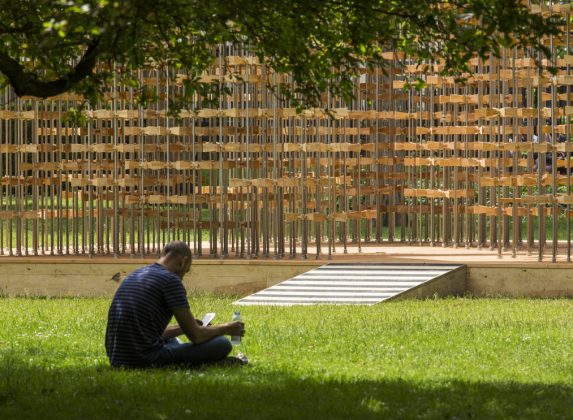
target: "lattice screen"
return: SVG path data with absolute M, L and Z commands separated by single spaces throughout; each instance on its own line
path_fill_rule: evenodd
M 324 108 L 330 109 L 330 116 L 321 108 L 297 113 L 289 103 L 273 95 L 267 86 L 290 78 L 275 74 L 238 46 L 218 46 L 219 58 L 202 80 L 213 80 L 230 89 L 216 108 L 203 108 L 198 100 L 189 106 L 198 112 L 182 111 L 176 119 L 169 113 L 170 100 L 182 89 L 182 75 L 177 78 L 173 69 L 141 70 L 140 81 L 158 93 L 156 102 L 138 106 L 131 88 L 114 83 L 97 109 L 87 111 L 88 123 L 79 128 L 65 118 L 71 108 L 77 108 L 81 99 L 67 94 L 47 101 L 15 97 L 9 88 L 3 92 L 0 114 L 0 198 L 0 253 L 21 255 L 52 254 L 115 254 L 142 255 L 156 252 L 170 239 L 188 240 L 197 255 L 255 257 L 342 253 L 351 245 L 391 242 L 489 247 L 501 253 L 504 246 L 516 252 L 521 247 L 541 255 L 550 239 L 552 256 L 558 255 L 559 238 L 570 256 L 572 126 L 573 110 L 573 37 L 569 23 L 560 39 L 546 40 L 555 55 L 556 75 L 539 68 L 527 51 L 505 50 L 501 59 L 472 60 L 473 75 L 463 84 L 439 75 L 440 65 L 435 63 L 427 75 L 413 58 L 388 53 L 386 69 L 365 70 L 355 83 L 356 98 L 351 104 L 324 94 Z M 419 91 L 404 85 L 417 76 L 425 80 L 427 87 Z M 571 5 L 554 5 L 552 11 L 571 19 Z

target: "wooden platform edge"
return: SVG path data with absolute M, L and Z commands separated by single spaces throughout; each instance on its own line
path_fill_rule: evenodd
M 573 297 L 573 266 L 566 264 L 536 263 L 532 262 L 516 264 L 466 263 L 426 260 L 426 264 L 438 264 L 461 265 L 458 269 L 430 281 L 401 295 L 394 299 L 419 298 L 464 294 L 479 297 L 539 297 L 550 298 Z M 93 297 L 112 297 L 125 275 L 138 268 L 155 261 L 155 259 L 70 259 L 64 262 L 51 259 L 19 258 L 8 259 L 0 258 L 0 296 Z M 196 260 L 193 265 L 191 273 L 183 281 L 190 295 L 196 291 L 232 295 L 240 297 L 262 290 L 325 264 L 324 260 Z M 403 259 L 397 261 L 388 258 L 384 263 L 413 262 Z M 365 262 L 354 259 L 345 262 Z

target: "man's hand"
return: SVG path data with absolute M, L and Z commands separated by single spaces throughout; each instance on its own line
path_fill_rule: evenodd
M 171 325 L 173 326 L 168 326 L 165 330 L 162 336 L 163 340 L 168 340 L 183 334 L 183 331 L 179 325 Z
M 162 336 L 163 340 L 168 340 L 175 337 L 185 334 L 182 328 L 178 325 L 171 325 L 166 328 Z M 199 326 L 203 326 L 203 321 L 196 319 L 195 320 Z
M 226 327 L 227 331 L 225 334 L 233 336 L 244 336 L 245 332 L 244 325 L 244 323 L 240 321 L 234 321 L 226 324 L 221 325 Z
M 207 327 L 200 325 L 200 321 L 196 320 L 191 313 L 189 308 L 172 308 L 174 315 L 182 330 L 191 342 L 196 344 L 204 342 L 212 338 L 223 335 L 236 335 L 243 336 L 245 332 L 243 323 L 239 321 L 235 321 L 224 324 L 216 325 Z

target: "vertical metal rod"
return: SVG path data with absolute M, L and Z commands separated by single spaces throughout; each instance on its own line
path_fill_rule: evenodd
M 137 139 L 139 143 L 139 169 L 130 169 L 130 176 L 135 174 L 139 176 L 138 200 L 139 210 L 138 237 L 138 249 L 140 257 L 143 258 L 146 252 L 145 227 L 145 175 L 145 171 L 143 166 L 145 159 L 145 137 L 143 129 L 144 124 L 145 112 L 143 105 L 143 101 L 140 100 L 138 106 L 138 122 L 137 126 L 139 134 L 138 134 Z M 138 70 L 138 77 L 140 85 L 143 83 L 144 74 L 144 70 Z
M 518 211 L 518 197 L 520 194 L 520 187 L 517 182 L 512 182 L 512 220 L 513 224 L 512 229 L 512 257 L 517 258 L 517 250 L 520 233 L 520 228 L 521 220 Z M 520 150 L 519 145 L 521 141 L 518 126 L 518 119 L 514 117 L 513 119 L 512 133 L 513 141 L 516 148 L 512 153 L 512 180 L 517 178 L 519 174 L 518 159 L 520 156 Z M 512 50 L 512 77 L 513 85 L 512 87 L 513 107 L 518 109 L 518 87 L 516 69 L 517 52 L 514 47 Z
M 567 164 L 567 195 L 571 196 L 571 121 L 571 116 L 565 116 L 564 119 L 566 130 L 565 157 Z M 567 261 L 571 262 L 571 206 L 568 200 L 565 210 L 567 233 Z M 566 24 L 566 36 L 565 43 L 567 54 L 572 54 L 570 41 L 571 35 L 571 14 L 567 13 L 565 18 Z M 569 106 L 571 103 L 571 87 L 567 85 L 566 89 L 567 95 L 566 102 Z M 567 77 L 571 75 L 571 66 L 568 61 L 566 68 Z
M 33 235 L 32 243 L 34 256 L 38 256 L 38 249 L 39 245 L 38 236 L 38 223 L 39 207 L 38 198 L 40 185 L 39 184 L 40 177 L 39 174 L 39 161 L 41 152 L 39 140 L 38 128 L 39 124 L 38 119 L 39 119 L 38 112 L 38 101 L 33 101 L 34 117 L 32 128 L 32 139 L 38 150 L 33 157 L 33 164 L 34 168 L 33 173 L 33 183 L 32 210 L 35 215 L 32 225 Z M 2 158 L 0 153 L 0 180 L 3 175 L 1 162 Z M 3 198 L 2 188 L 0 185 L 0 203 Z M 0 232 L 0 251 L 2 247 L 1 238 L 1 229 Z M 3 224 L 0 221 L 0 226 Z M 1 134 L 1 128 L 0 130 L 0 136 Z
M 557 107 L 557 93 L 555 83 L 551 83 L 551 137 L 552 153 L 552 171 L 551 175 L 552 183 L 551 189 L 552 189 L 552 233 L 552 262 L 557 262 L 558 240 L 559 206 L 556 201 L 557 195 L 557 153 L 556 148 L 557 142 L 555 130 Z M 553 35 L 550 35 L 549 39 L 551 55 L 551 65 L 556 67 L 556 54 Z M 550 8 L 550 16 L 553 14 L 553 0 L 550 0 L 549 4 Z
M 538 204 L 537 208 L 538 224 L 538 260 L 540 263 L 543 259 L 543 255 L 545 242 L 545 208 L 542 204 Z M 545 142 L 543 126 L 543 116 L 542 112 L 543 104 L 543 89 L 541 83 L 538 83 L 537 88 L 537 124 L 538 142 L 541 144 Z M 546 190 L 542 184 L 544 172 L 545 172 L 546 154 L 539 152 L 538 154 L 537 177 L 537 195 L 540 196 L 544 194 Z M 538 80 L 541 80 L 542 74 L 542 69 L 538 67 Z M 541 61 L 541 53 L 539 53 L 539 61 Z
M 21 217 L 22 211 L 22 197 L 23 189 L 22 183 L 25 179 L 25 173 L 22 169 L 22 153 L 17 153 L 15 161 L 15 171 L 16 176 L 15 195 L 15 221 L 16 225 L 15 230 L 16 238 L 16 253 L 15 251 L 16 256 L 22 256 L 22 221 Z M 13 121 L 13 132 L 17 146 L 22 146 L 21 120 L 17 119 Z M 18 113 L 20 110 L 20 100 L 18 97 L 15 102 L 15 108 Z
M 331 260 L 333 251 L 333 244 L 335 240 L 335 214 L 336 181 L 333 185 L 333 179 L 335 176 L 335 172 L 332 163 L 332 157 L 333 153 L 330 147 L 326 151 L 327 159 L 327 165 L 326 172 L 328 179 L 328 214 L 327 225 L 328 247 L 328 259 Z M 327 145 L 331 147 L 333 140 L 333 122 L 330 116 L 326 120 L 327 131 L 326 140 Z M 326 107 L 329 111 L 331 108 L 331 98 L 330 83 L 327 93 L 327 102 Z
M 0 150 L 0 212 L 7 212 L 7 206 L 8 184 L 5 192 L 4 188 L 4 180 L 8 180 L 9 171 L 7 169 L 7 165 L 10 158 L 10 143 L 9 139 L 5 134 L 5 119 L 0 117 L 0 135 L 2 140 L 0 145 L 5 146 L 5 150 Z M 0 255 L 4 255 L 5 241 L 4 242 L 5 226 L 9 221 L 8 217 L 0 219 Z M 3 89 L 4 96 L 0 96 L 3 100 L 3 104 L 0 108 L 1 111 L 5 111 L 6 106 L 7 94 L 9 87 Z
M 272 112 L 272 160 L 273 164 L 272 169 L 273 186 L 274 184 L 273 193 L 274 213 L 273 234 L 274 258 L 280 258 L 279 241 L 280 231 L 279 226 L 282 222 L 281 213 L 281 207 L 279 202 L 283 201 L 283 197 L 281 189 L 278 183 L 279 175 L 278 135 L 279 123 L 278 118 L 277 105 L 278 99 L 274 93 L 271 100 Z M 273 86 L 277 87 L 277 74 L 273 71 L 272 76 L 273 82 Z
M 226 245 L 227 231 L 226 214 L 225 210 L 224 197 L 227 197 L 228 192 L 225 184 L 223 168 L 223 162 L 225 153 L 222 149 L 219 153 L 219 212 L 218 216 L 219 222 L 220 256 L 220 258 L 225 258 L 227 255 L 227 249 Z M 223 61 L 224 49 L 222 44 L 218 44 L 219 65 L 218 69 L 219 73 L 219 95 L 218 107 L 220 113 L 223 108 L 223 96 L 224 92 L 223 77 Z M 223 128 L 223 116 L 217 119 L 219 127 L 219 142 L 224 145 Z
M 57 213 L 56 211 L 57 219 L 57 254 L 62 256 L 63 252 L 63 197 L 63 179 L 62 168 L 58 166 L 57 173 L 57 188 L 53 190 L 57 197 Z M 63 122 L 62 103 L 59 99 L 57 102 L 58 112 L 56 141 L 57 149 L 55 156 L 54 163 L 59 163 L 62 161 L 63 135 L 62 137 Z
M 245 61 L 245 80 L 242 101 L 243 107 L 245 111 L 245 140 L 246 150 L 245 155 L 247 190 L 247 197 L 245 210 L 246 220 L 246 236 L 247 258 L 252 258 L 254 253 L 253 242 L 253 214 L 256 206 L 253 202 L 253 188 L 251 184 L 252 175 L 251 173 L 250 150 L 250 135 L 249 112 L 250 101 L 249 64 Z
M 88 221 L 89 233 L 88 254 L 91 259 L 93 257 L 95 252 L 94 247 L 94 201 L 92 179 L 93 181 L 92 160 L 93 162 L 92 149 L 92 119 L 88 120 L 87 141 L 87 174 L 86 185 L 88 189 L 88 206 L 89 212 Z
M 112 90 L 112 104 L 113 114 L 112 119 L 113 141 L 113 150 L 112 154 L 113 162 L 113 221 L 112 229 L 113 235 L 113 246 L 112 244 L 114 258 L 118 258 L 119 252 L 119 200 L 118 181 L 119 177 L 118 158 L 118 127 L 117 114 L 118 108 L 116 68 L 114 63 L 114 72 Z

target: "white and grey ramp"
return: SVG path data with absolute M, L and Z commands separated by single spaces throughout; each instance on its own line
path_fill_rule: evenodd
M 241 299 L 235 303 L 241 305 L 286 305 L 309 304 L 354 304 L 371 305 L 400 296 L 427 283 L 443 278 L 452 272 L 459 272 L 460 279 L 466 276 L 459 271 L 465 266 L 458 265 L 424 264 L 371 264 L 367 263 L 347 264 L 327 264 Z

